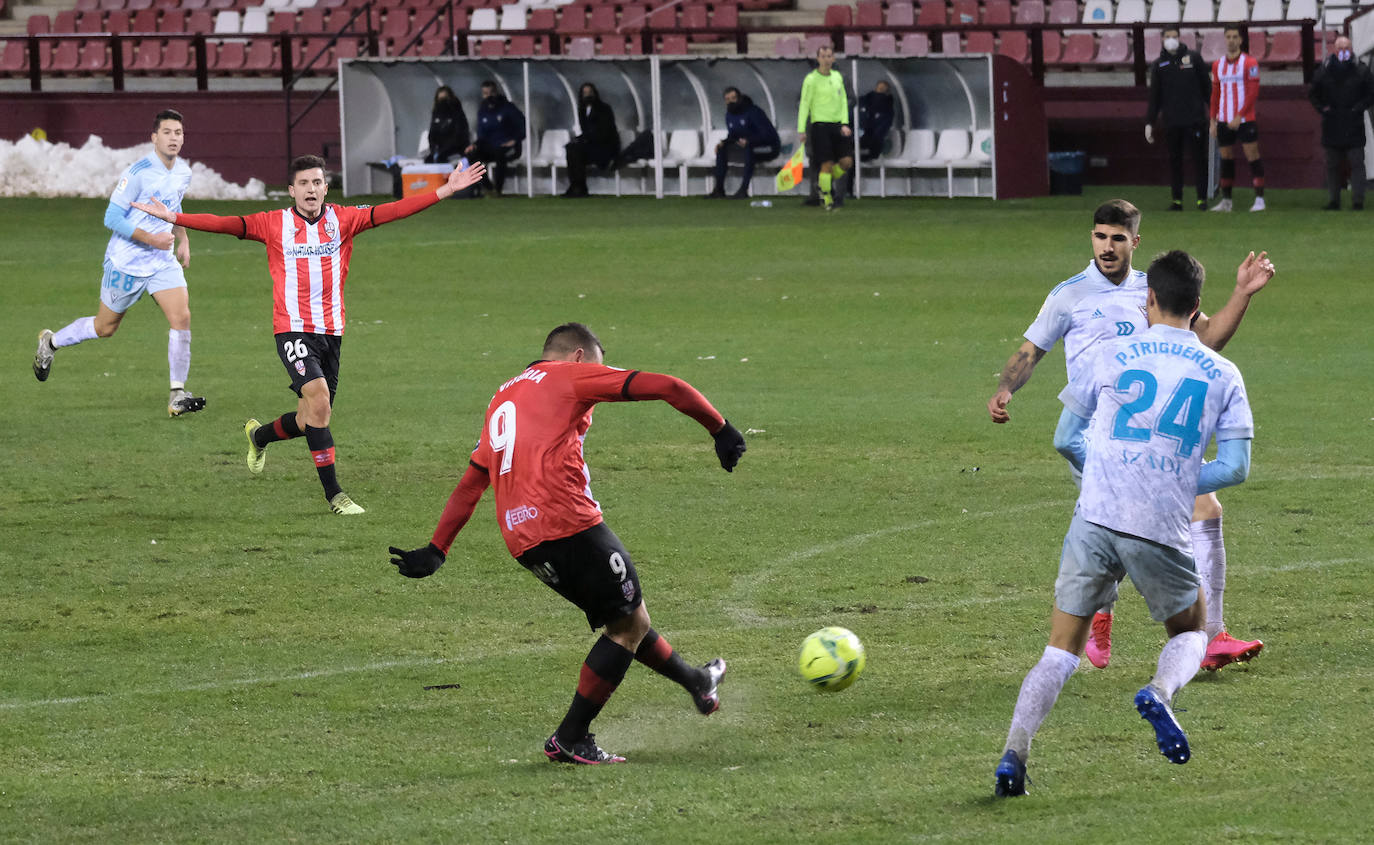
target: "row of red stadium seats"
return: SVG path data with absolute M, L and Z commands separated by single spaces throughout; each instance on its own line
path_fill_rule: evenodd
M 151 75 L 182 75 L 196 67 L 191 39 L 128 38 L 121 41 L 123 68 L 128 72 Z M 272 39 L 206 41 L 208 71 L 218 74 L 276 75 L 282 68 L 279 44 Z M 72 40 L 44 41 L 40 44 L 40 68 L 46 75 L 107 75 L 112 68 L 110 39 Z M 334 74 L 337 59 L 354 57 L 365 54 L 364 45 L 355 39 L 341 39 L 330 48 L 326 38 L 297 39 L 292 46 L 292 66 L 298 70 L 324 50 L 325 54 L 310 65 L 316 73 Z M 0 58 L 0 75 L 26 75 L 29 70 L 29 50 L 27 40 L 13 39 L 6 42 Z
M 260 0 L 77 0 L 73 7 L 77 11 L 140 11 L 149 9 L 195 11 L 245 11 L 256 8 L 268 11 L 355 9 L 369 3 L 377 10 L 404 9 L 414 11 L 433 10 L 446 5 L 462 8 L 498 8 L 514 4 L 506 0 L 317 0 L 307 9 L 301 5 Z M 792 0 L 739 0 L 739 4 L 747 10 L 756 11 L 792 8 Z M 543 6 L 548 9 L 566 4 L 559 2 L 547 2 L 543 4 L 530 3 L 517 4 L 529 8 Z M 614 5 L 619 0 L 593 0 Z M 0 0 L 0 10 L 4 1 Z

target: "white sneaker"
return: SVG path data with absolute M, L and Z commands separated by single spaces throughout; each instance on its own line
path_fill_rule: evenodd
M 1258 212 L 1263 211 L 1267 208 L 1263 197 L 1256 197 L 1250 209 L 1251 212 Z
M 1232 212 L 1232 200 L 1228 198 L 1224 198 L 1210 209 L 1213 212 Z

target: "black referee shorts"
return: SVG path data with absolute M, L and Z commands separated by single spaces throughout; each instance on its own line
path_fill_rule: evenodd
M 817 165 L 829 162 L 836 162 L 845 157 L 853 157 L 853 142 L 852 135 L 847 137 L 842 132 L 843 123 L 820 123 L 812 122 L 807 131 L 807 140 L 811 147 L 811 161 Z

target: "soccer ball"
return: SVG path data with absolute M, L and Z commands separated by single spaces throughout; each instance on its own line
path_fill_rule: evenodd
M 832 626 L 824 628 L 809 635 L 803 642 L 799 658 L 799 672 L 808 683 L 818 690 L 839 691 L 849 687 L 863 671 L 866 661 L 863 645 L 857 636 L 845 628 Z

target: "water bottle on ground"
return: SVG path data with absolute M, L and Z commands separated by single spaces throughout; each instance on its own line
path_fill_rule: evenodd
M 771 200 L 765 199 L 760 200 L 752 200 L 749 206 L 756 208 L 771 208 L 772 204 Z

